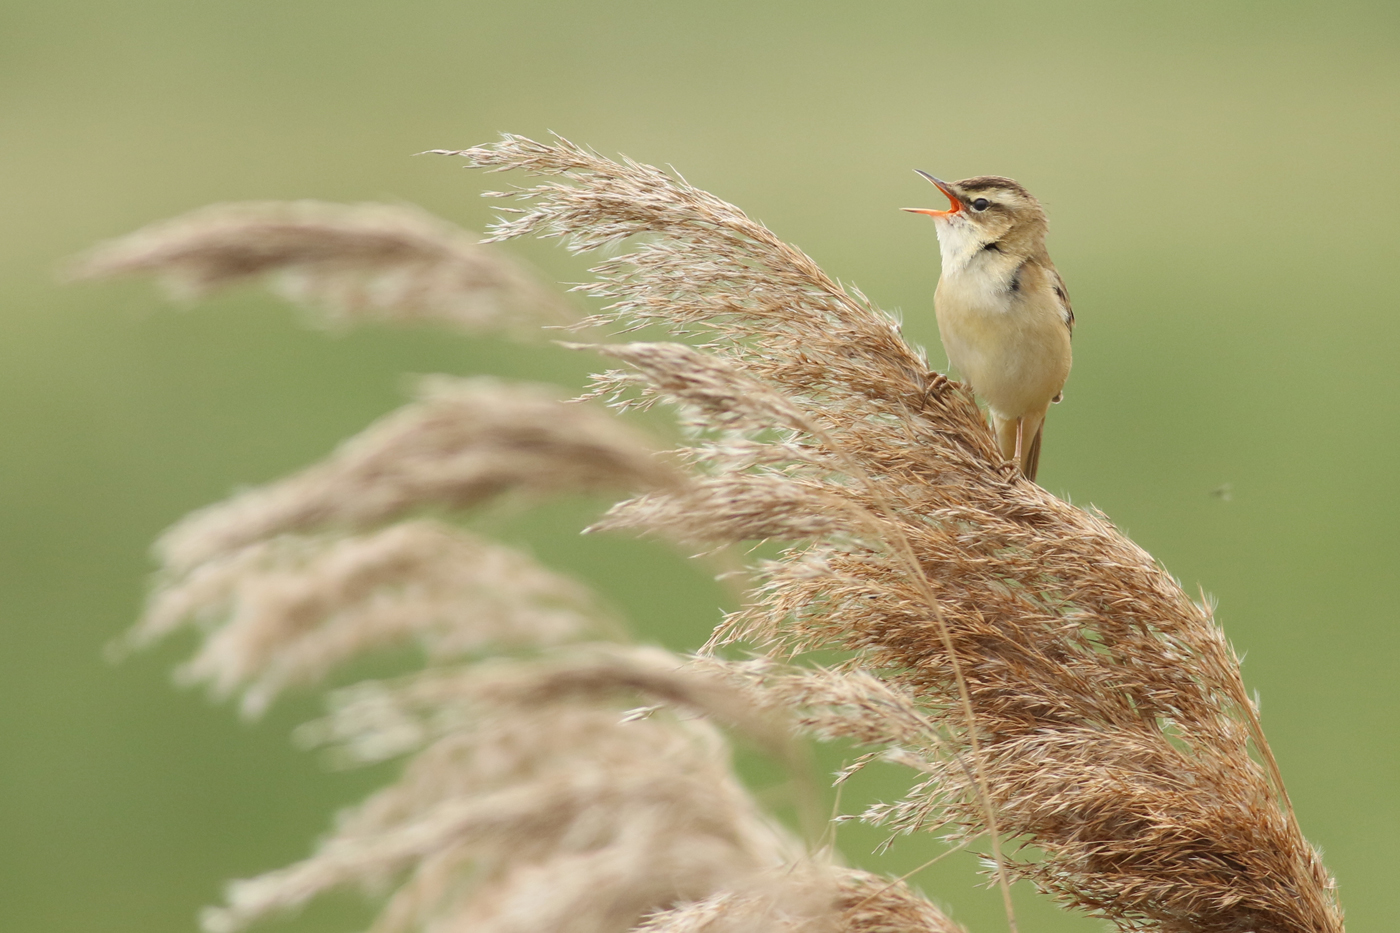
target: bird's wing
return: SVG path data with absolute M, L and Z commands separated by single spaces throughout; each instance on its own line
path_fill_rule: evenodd
M 1062 316 L 1065 324 L 1072 334 L 1075 321 L 1073 310 L 1064 281 L 1058 270 L 1051 266 L 1050 271 L 1052 288 L 1059 302 Z

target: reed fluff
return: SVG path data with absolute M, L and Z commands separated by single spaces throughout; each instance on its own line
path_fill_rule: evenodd
M 564 323 L 575 317 L 569 304 L 516 261 L 479 244 L 471 233 L 410 206 L 379 204 L 342 205 L 307 200 L 292 202 L 252 202 L 217 204 L 148 227 L 91 251 L 69 270 L 78 279 L 135 273 L 155 273 L 174 297 L 191 300 L 249 280 L 264 279 L 280 295 L 315 310 L 319 321 L 334 325 L 374 321 L 438 323 L 464 331 L 509 330 L 524 336 L 544 324 Z
M 388 415 L 345 443 L 324 461 L 290 477 L 192 514 L 165 534 L 156 547 L 166 568 L 184 570 L 239 547 L 277 534 L 322 529 L 365 529 L 429 507 L 459 511 L 510 495 L 526 500 L 564 491 L 599 493 L 675 483 L 679 475 L 656 457 L 635 432 L 600 411 L 564 404 L 549 387 L 503 384 L 490 378 L 462 379 L 440 376 L 421 380 L 416 401 Z
M 343 883 L 397 883 L 377 929 L 538 928 L 663 931 L 791 928 L 863 931 L 954 930 L 938 911 L 903 885 L 848 871 L 800 846 L 766 819 L 727 770 L 716 722 L 779 748 L 788 728 L 855 743 L 911 771 L 909 793 L 862 815 L 897 832 L 925 831 L 987 848 L 994 882 L 1024 879 L 1062 903 L 1131 930 L 1213 933 L 1338 933 L 1344 928 L 1332 881 L 1298 827 L 1233 652 L 1209 611 L 1099 513 L 1073 507 L 1023 479 L 1000 455 L 968 390 L 931 371 L 891 319 L 733 206 L 653 167 L 605 158 L 568 142 L 511 137 L 451 154 L 487 171 L 519 170 L 536 181 L 498 195 L 515 202 L 490 237 L 551 236 L 579 252 L 614 246 L 583 290 L 603 303 L 588 325 L 662 328 L 692 340 L 592 347 L 625 368 L 598 373 L 589 394 L 620 408 L 673 405 L 685 429 L 682 447 L 663 460 L 587 406 L 541 403 L 528 438 L 481 426 L 512 404 L 504 387 L 433 390 L 306 472 L 197 514 L 163 539 L 164 577 L 135 639 L 144 642 L 191 622 L 208 633 L 187 674 L 259 711 L 284 687 L 312 682 L 354 653 L 408 640 L 423 646 L 426 669 L 404 681 L 352 688 L 307 736 L 354 761 L 409 755 L 402 779 L 360 807 L 307 862 L 237 886 L 206 926 L 224 931 Z M 583 590 L 462 531 L 412 519 L 424 506 L 458 515 L 496 496 L 600 489 L 629 491 L 593 528 L 659 535 L 705 550 L 766 539 L 784 543 L 741 609 L 722 620 L 702 657 L 691 662 L 600 640 L 617 627 Z M 850 657 L 833 669 L 806 663 L 808 652 L 836 648 Z M 744 642 L 760 657 L 725 661 L 725 647 Z M 619 710 L 640 701 L 654 714 L 619 718 Z
M 793 765 L 790 730 L 773 708 L 754 703 L 730 676 L 693 668 L 663 650 L 626 644 L 618 621 L 585 586 L 543 567 L 524 554 L 440 521 L 411 517 L 414 509 L 462 510 L 524 493 L 596 492 L 601 475 L 615 488 L 666 487 L 682 482 L 634 433 L 582 406 L 561 404 L 541 388 L 474 381 L 435 384 L 430 400 L 449 394 L 458 430 L 444 435 L 416 402 L 372 428 L 314 469 L 189 517 L 161 542 L 166 567 L 128 646 L 144 645 L 190 625 L 204 632 L 202 645 L 180 674 L 222 696 L 239 696 L 244 714 L 258 717 L 285 689 L 323 681 L 340 665 L 376 651 L 417 647 L 424 667 L 399 679 L 363 683 L 331 694 L 331 715 L 298 731 L 304 745 L 328 748 L 344 766 L 404 758 L 402 776 L 338 819 L 334 832 L 304 862 L 229 886 L 226 905 L 205 912 L 208 933 L 229 933 L 349 884 L 388 895 L 374 930 L 623 933 L 643 923 L 651 930 L 737 931 L 764 928 L 882 933 L 890 918 L 916 917 L 930 933 L 960 931 L 905 887 L 841 867 L 827 855 L 805 853 L 799 841 L 764 814 L 733 774 L 721 725 L 739 731 Z M 427 474 L 432 483 L 405 483 L 403 476 Z

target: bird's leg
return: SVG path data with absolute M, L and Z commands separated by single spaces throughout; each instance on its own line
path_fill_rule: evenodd
M 1024 446 L 1024 430 L 1025 424 L 1023 418 L 1017 418 L 1016 423 L 1016 431 L 1014 460 L 1019 470 L 1022 467 Z

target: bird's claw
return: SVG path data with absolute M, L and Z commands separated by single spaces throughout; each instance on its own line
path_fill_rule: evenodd
M 947 392 L 952 382 L 945 374 L 937 372 L 928 372 L 925 377 L 925 383 L 923 395 L 921 401 L 921 407 L 927 408 L 929 403 Z

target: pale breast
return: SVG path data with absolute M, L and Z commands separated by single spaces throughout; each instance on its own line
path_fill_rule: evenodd
M 1061 390 L 1068 376 L 1071 359 L 1070 335 L 1059 301 L 1048 278 L 1035 269 L 1026 269 L 1020 280 L 1014 279 L 1015 269 L 992 274 L 993 270 L 982 269 L 980 273 L 945 274 L 940 280 L 934 300 L 940 335 L 953 368 L 970 383 L 975 392 L 1000 416 L 1012 419 L 1043 410 Z

